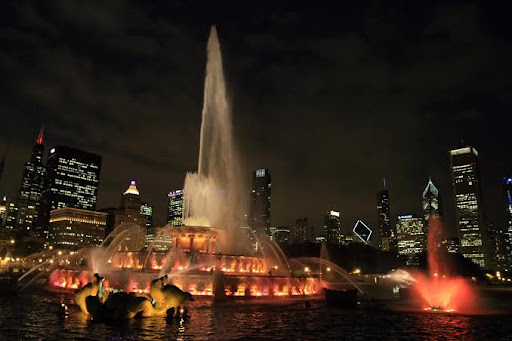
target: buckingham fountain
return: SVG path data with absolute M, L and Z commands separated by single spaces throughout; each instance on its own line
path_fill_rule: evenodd
M 101 247 L 80 250 L 72 254 L 58 256 L 52 260 L 56 267 L 49 276 L 48 285 L 49 290 L 74 290 L 82 287 L 92 279 L 95 272 L 105 277 L 104 284 L 105 289 L 121 289 L 127 292 L 149 293 L 151 280 L 160 276 L 167 275 L 171 283 L 195 296 L 214 296 L 217 300 L 229 297 L 284 297 L 318 295 L 322 288 L 319 272 L 314 270 L 312 265 L 306 261 L 289 261 L 276 243 L 248 228 L 243 228 L 244 197 L 238 159 L 233 139 L 231 114 L 223 71 L 221 51 L 216 29 L 212 27 L 207 47 L 207 59 L 198 166 L 197 173 L 187 173 L 184 186 L 184 226 L 166 226 L 161 230 L 164 238 L 158 238 L 144 251 L 125 251 L 124 243 L 127 237 L 131 239 L 144 238 L 136 227 L 120 226 L 107 237 Z M 167 238 L 173 244 L 167 252 L 159 252 L 158 241 Z
M 320 296 L 328 288 L 327 292 L 356 291 L 359 297 L 378 299 L 382 291 L 398 293 L 398 287 L 410 289 L 420 301 L 417 308 L 433 311 L 460 311 L 474 292 L 465 280 L 450 275 L 441 258 L 440 249 L 442 226 L 439 219 L 431 219 L 428 236 L 429 272 L 398 270 L 386 275 L 352 276 L 344 269 L 329 261 L 324 244 L 319 257 L 287 258 L 278 245 L 264 234 L 247 227 L 242 213 L 246 211 L 241 173 L 233 136 L 231 114 L 223 71 L 221 51 L 216 29 L 212 27 L 207 47 L 207 59 L 198 166 L 197 172 L 187 174 L 184 186 L 184 226 L 164 226 L 145 250 L 128 248 L 129 241 L 145 239 L 145 233 L 136 225 L 122 224 L 106 237 L 101 246 L 74 251 L 44 250 L 47 260 L 43 262 L 38 254 L 27 257 L 27 262 L 39 259 L 39 263 L 21 277 L 20 281 L 39 269 L 44 271 L 34 277 L 50 272 L 46 286 L 50 291 L 74 291 L 83 287 L 99 274 L 104 277 L 102 287 L 109 292 L 120 290 L 141 295 L 151 294 L 152 279 L 164 278 L 178 288 L 195 296 L 208 296 L 218 300 L 234 298 L 255 298 L 270 299 Z M 22 288 L 27 287 L 34 279 L 30 279 Z

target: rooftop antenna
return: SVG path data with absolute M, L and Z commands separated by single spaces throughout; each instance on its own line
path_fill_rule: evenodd
M 43 144 L 44 136 L 45 125 L 43 124 L 40 129 L 37 140 L 36 139 L 37 144 L 41 145 Z
M 387 178 L 383 177 L 383 187 L 385 191 L 387 188 L 386 179 Z

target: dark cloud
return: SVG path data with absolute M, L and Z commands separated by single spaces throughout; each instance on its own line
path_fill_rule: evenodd
M 446 206 L 448 226 L 454 224 L 448 153 L 462 139 L 480 150 L 486 203 L 489 219 L 502 223 L 500 180 L 512 167 L 507 151 L 512 147 L 508 137 L 510 122 L 510 27 L 505 24 L 507 9 L 483 3 L 412 3 L 405 1 L 392 4 L 369 1 L 347 5 L 303 2 L 280 2 L 271 6 L 227 1 L 199 6 L 190 2 L 58 1 L 46 3 L 21 1 L 1 4 L 0 51 L 2 135 L 2 146 L 10 136 L 12 145 L 1 190 L 13 194 L 19 185 L 22 164 L 28 157 L 31 142 L 43 121 L 48 127 L 48 145 L 66 144 L 104 155 L 99 205 L 114 206 L 129 180 L 137 179 L 144 199 L 156 205 L 162 222 L 168 190 L 182 187 L 186 171 L 196 169 L 206 46 L 209 24 L 218 24 L 233 111 L 235 130 L 248 182 L 252 168 L 270 167 L 273 177 L 273 223 L 292 224 L 297 216 L 310 216 L 319 228 L 321 215 L 331 204 L 341 209 L 346 229 L 360 217 L 375 226 L 376 194 L 385 175 L 390 188 L 393 214 L 419 211 L 421 193 L 430 175 L 439 186 Z

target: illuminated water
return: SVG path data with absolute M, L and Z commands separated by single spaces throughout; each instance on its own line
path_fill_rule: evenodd
M 483 340 L 509 340 L 512 333 L 512 314 L 472 315 L 441 314 L 421 312 L 406 312 L 366 305 L 352 310 L 346 310 L 326 307 L 322 301 L 311 301 L 312 305 L 311 309 L 306 309 L 303 301 L 287 301 L 279 303 L 237 302 L 214 306 L 211 300 L 200 300 L 190 303 L 191 319 L 180 326 L 178 322 L 167 324 L 164 318 L 150 318 L 130 321 L 116 325 L 108 325 L 93 322 L 78 312 L 77 307 L 71 304 L 71 296 L 62 296 L 41 291 L 28 291 L 19 297 L 0 297 L 0 340 L 29 339 L 76 339 L 99 340 L 149 340 L 153 339 L 214 340 L 286 339 L 309 340 Z M 57 316 L 58 302 L 62 299 L 70 306 L 71 316 L 65 320 Z M 494 303 L 503 302 L 512 298 L 511 294 L 506 294 L 506 300 L 501 296 L 493 298 Z M 501 307 L 502 311 L 512 311 L 509 307 Z

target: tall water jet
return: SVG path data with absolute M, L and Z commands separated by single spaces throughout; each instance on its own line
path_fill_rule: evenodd
M 416 281 L 415 288 L 423 302 L 425 310 L 434 311 L 455 311 L 474 312 L 475 295 L 472 288 L 465 279 L 451 276 L 446 263 L 442 258 L 444 250 L 442 246 L 443 234 L 443 227 L 439 217 L 431 217 L 429 220 L 429 226 L 427 240 L 428 264 L 428 275 L 420 274 L 415 275 Z
M 241 223 L 241 217 L 244 211 L 241 196 L 240 176 L 238 160 L 233 141 L 232 122 L 223 71 L 221 50 L 215 26 L 212 26 L 207 46 L 207 59 L 200 139 L 200 147 L 197 173 L 188 173 L 185 180 L 184 191 L 184 211 L 185 225 L 194 226 L 212 226 L 230 230 Z

